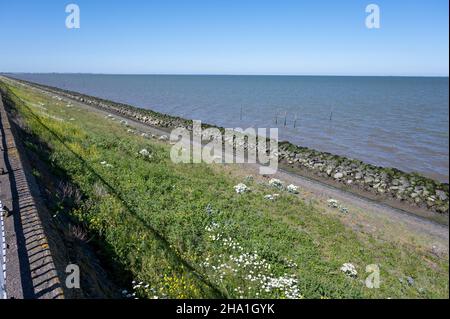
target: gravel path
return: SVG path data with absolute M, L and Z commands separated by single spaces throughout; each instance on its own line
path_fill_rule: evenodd
M 427 234 L 446 243 L 448 248 L 449 234 L 449 227 L 402 210 L 391 207 L 385 204 L 374 201 L 363 197 L 325 184 L 302 176 L 292 174 L 279 169 L 278 176 L 285 180 L 290 181 L 299 186 L 307 189 L 314 193 L 318 197 L 326 198 L 327 199 L 332 198 L 361 210 L 369 211 L 373 214 L 383 217 L 389 218 L 390 220 L 410 227 L 421 233 Z

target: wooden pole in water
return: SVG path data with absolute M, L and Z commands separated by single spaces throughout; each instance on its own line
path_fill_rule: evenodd
M 333 112 L 334 111 L 331 111 L 329 120 L 331 121 L 332 120 Z
M 284 126 L 288 125 L 287 124 L 287 113 L 285 110 L 284 121 Z
M 278 113 L 279 111 L 277 107 L 275 115 L 275 124 L 278 124 Z
M 295 113 L 294 120 L 294 129 L 296 127 L 297 115 L 297 113 Z

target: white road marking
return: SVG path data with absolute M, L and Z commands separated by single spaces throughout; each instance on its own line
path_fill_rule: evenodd
M 2 202 L 0 200 L 0 266 L 1 264 L 0 271 L 0 299 L 7 299 L 6 290 L 6 247 L 5 234 L 4 219 L 3 215 L 4 211 Z

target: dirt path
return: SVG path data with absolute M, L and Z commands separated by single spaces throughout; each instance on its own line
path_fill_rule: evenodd
M 381 239 L 405 243 L 431 252 L 436 255 L 444 257 L 448 256 L 449 246 L 449 230 L 447 226 L 407 212 L 340 189 L 315 180 L 279 169 L 273 177 L 281 180 L 288 184 L 291 183 L 300 187 L 300 196 L 316 204 L 318 208 L 329 214 L 335 214 L 346 225 L 357 231 L 370 233 Z M 116 119 L 127 121 L 129 126 L 143 133 L 159 135 L 168 135 L 168 131 L 157 128 L 117 114 L 113 114 Z M 234 170 L 241 169 L 237 174 L 251 174 L 258 178 L 262 178 L 258 173 L 259 166 L 255 164 L 234 165 Z M 72 105 L 107 116 L 109 112 L 60 96 L 63 100 L 70 101 Z M 338 210 L 327 207 L 327 200 L 332 198 L 338 200 L 340 204 L 348 208 L 349 214 L 342 214 Z M 53 96 L 58 94 L 28 85 L 33 90 Z
M 332 198 L 337 200 L 345 206 L 365 215 L 371 214 L 372 218 L 379 219 L 380 223 L 384 219 L 388 219 L 395 224 L 409 228 L 411 231 L 427 235 L 442 243 L 448 250 L 449 230 L 448 226 L 443 225 L 389 206 L 371 200 L 313 180 L 281 170 L 278 171 L 277 177 L 308 190 L 318 198 L 325 200 Z

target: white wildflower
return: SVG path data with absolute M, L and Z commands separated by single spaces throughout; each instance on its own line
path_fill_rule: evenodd
M 236 192 L 236 193 L 241 194 L 248 191 L 249 189 L 245 184 L 241 183 L 240 183 L 236 185 L 235 184 L 234 188 Z
M 334 199 L 330 199 L 326 202 L 328 202 L 328 206 L 332 208 L 335 208 L 339 209 L 340 212 L 345 214 L 348 213 L 348 208 L 345 207 L 340 204 L 337 200 Z
M 328 201 L 327 199 L 328 206 L 334 208 L 340 207 L 339 206 L 339 202 L 337 200 L 333 199 L 329 199 Z
M 287 191 L 294 194 L 298 194 L 298 186 L 291 184 L 287 186 Z
M 149 157 L 150 156 L 150 152 L 146 149 L 145 148 L 141 150 L 140 149 L 139 154 L 145 157 Z
M 269 195 L 266 195 L 265 194 L 264 199 L 271 200 L 275 200 L 278 196 L 279 198 L 279 194 L 267 194 Z
M 269 181 L 269 185 L 276 188 L 281 189 L 283 188 L 283 183 L 282 181 L 278 179 L 273 178 Z
M 357 275 L 357 271 L 354 265 L 350 263 L 344 263 L 340 269 L 343 272 L 348 276 L 352 277 L 356 277 Z

